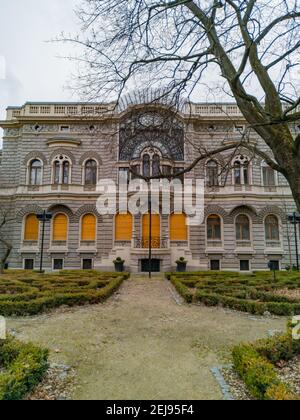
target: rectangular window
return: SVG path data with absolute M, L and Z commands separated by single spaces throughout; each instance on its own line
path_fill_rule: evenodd
M 240 260 L 240 271 L 250 271 L 250 261 L 248 260 Z
M 63 270 L 64 260 L 62 259 L 54 259 L 53 262 L 53 270 Z
M 93 268 L 93 260 L 91 259 L 83 259 L 82 262 L 82 269 L 85 270 L 92 270 Z
M 70 131 L 70 126 L 60 126 L 60 132 L 67 133 L 71 132 Z
M 211 260 L 210 263 L 210 269 L 213 271 L 220 271 L 220 260 Z
M 263 167 L 263 185 L 267 187 L 271 187 L 275 186 L 275 171 L 270 167 Z
M 269 268 L 274 271 L 279 271 L 280 269 L 280 264 L 278 260 L 271 260 L 269 263 Z
M 27 270 L 34 270 L 34 259 L 25 259 L 24 262 L 24 269 Z

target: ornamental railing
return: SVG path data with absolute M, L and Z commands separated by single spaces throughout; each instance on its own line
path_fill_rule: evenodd
M 169 240 L 165 238 L 156 237 L 152 237 L 151 241 L 151 245 L 152 249 L 165 249 L 169 247 Z M 134 248 L 139 249 L 147 249 L 149 248 L 150 240 L 149 238 L 134 238 Z

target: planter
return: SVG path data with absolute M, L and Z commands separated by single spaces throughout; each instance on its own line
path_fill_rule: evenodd
M 115 271 L 118 272 L 124 272 L 124 263 L 125 261 L 120 258 L 117 258 L 114 262 L 115 267 Z
M 186 272 L 187 264 L 187 262 L 177 262 L 177 272 Z

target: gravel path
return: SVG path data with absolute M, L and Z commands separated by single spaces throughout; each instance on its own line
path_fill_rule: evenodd
M 174 292 L 169 283 L 161 278 L 148 279 L 141 277 L 136 277 L 125 282 L 117 294 L 104 304 L 100 305 L 58 310 L 49 314 L 32 318 L 12 319 L 8 321 L 8 326 L 16 332 L 19 338 L 36 342 L 51 349 L 51 362 L 70 366 L 76 370 L 76 384 L 70 391 L 73 399 L 223 399 L 219 387 L 210 371 L 211 367 L 229 362 L 230 348 L 241 341 L 252 341 L 258 338 L 266 337 L 269 330 L 285 330 L 285 318 L 258 318 L 224 309 L 199 306 L 190 306 L 182 302 Z

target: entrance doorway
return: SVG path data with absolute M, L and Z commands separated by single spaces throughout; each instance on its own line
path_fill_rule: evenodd
M 151 262 L 151 272 L 160 272 L 161 264 L 161 260 L 157 259 L 152 259 Z M 147 274 L 150 270 L 149 269 L 149 259 L 144 259 L 142 260 L 141 261 L 141 271 L 143 272 L 147 272 Z

